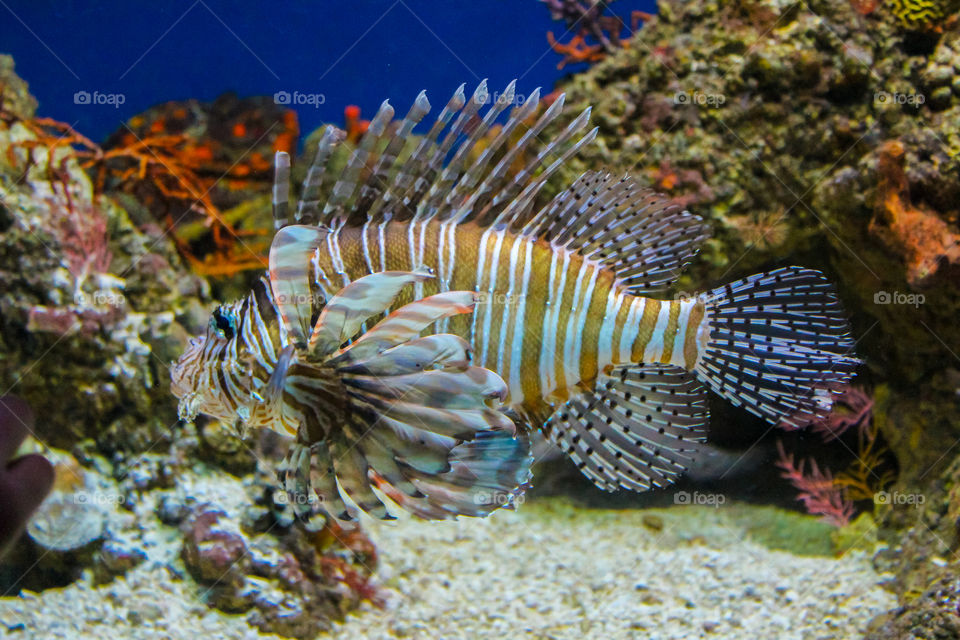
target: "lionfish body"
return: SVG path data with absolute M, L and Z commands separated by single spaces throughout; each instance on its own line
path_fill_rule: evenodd
M 469 341 L 479 365 L 499 373 L 508 384 L 507 405 L 518 422 L 541 428 L 600 488 L 641 490 L 668 484 L 689 464 L 707 433 L 706 387 L 774 423 L 798 427 L 829 411 L 834 393 L 852 376 L 856 365 L 846 321 L 832 288 L 819 271 L 792 267 L 754 276 L 687 299 L 657 300 L 709 236 L 705 222 L 627 177 L 588 171 L 545 206 L 534 208 L 536 196 L 562 163 L 595 137 L 596 130 L 581 135 L 589 119 L 589 108 L 553 138 L 515 176 L 509 171 L 563 109 L 562 96 L 531 124 L 538 105 L 537 91 L 495 132 L 490 127 L 515 96 L 512 82 L 483 115 L 489 94 L 483 82 L 469 100 L 459 88 L 422 139 L 409 136 L 431 107 L 422 93 L 401 121 L 385 101 L 341 173 L 326 177 L 326 165 L 339 136 L 333 127 L 324 132 L 291 225 L 287 200 L 290 159 L 278 153 L 274 201 L 278 237 L 275 242 L 286 258 L 271 275 L 299 283 L 299 292 L 327 296 L 358 278 L 381 271 L 428 269 L 437 276 L 419 283 L 395 304 L 453 290 L 474 290 L 479 301 L 474 314 L 444 319 L 437 326 Z M 524 122 L 530 127 L 516 139 Z
M 472 292 L 452 291 L 400 307 L 367 332 L 360 331 L 365 320 L 386 310 L 404 287 L 431 277 L 425 272 L 388 271 L 358 279 L 326 300 L 291 297 L 284 282 L 262 278 L 244 300 L 217 308 L 203 337 L 195 338 L 172 369 L 172 390 L 180 400 L 180 418 L 189 421 L 201 412 L 240 427 L 241 434 L 251 427 L 267 427 L 296 440 L 278 472 L 286 489 L 293 497 L 296 516 L 309 519 L 315 502 L 329 516 L 345 522 L 354 518 L 343 496 L 348 496 L 362 511 L 385 518 L 391 517 L 374 488 L 420 517 L 435 519 L 464 515 L 482 516 L 511 503 L 529 478 L 529 443 L 515 436 L 513 423 L 497 407 L 506 394 L 506 385 L 496 374 L 470 364 L 470 347 L 460 338 L 446 333 L 420 338 L 421 331 L 442 317 L 471 312 L 475 302 Z

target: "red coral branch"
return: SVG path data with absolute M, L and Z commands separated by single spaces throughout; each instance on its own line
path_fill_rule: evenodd
M 815 460 L 809 459 L 811 469 L 809 474 L 805 473 L 806 460 L 795 465 L 793 453 L 787 454 L 781 441 L 777 442 L 779 457 L 776 465 L 783 470 L 782 477 L 788 480 L 799 492 L 797 499 L 802 502 L 810 514 L 820 516 L 822 520 L 838 527 L 848 525 L 854 514 L 854 504 L 847 498 L 845 490 L 837 485 L 829 469 L 820 470 Z
M 873 399 L 860 388 L 851 386 L 846 388 L 840 396 L 835 399 L 832 411 L 824 419 L 816 421 L 811 425 L 811 431 L 821 436 L 824 442 L 829 442 L 839 437 L 852 427 L 856 427 L 862 436 L 869 427 L 872 419 L 874 403 Z

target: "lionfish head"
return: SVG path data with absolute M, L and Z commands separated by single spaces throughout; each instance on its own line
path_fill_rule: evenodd
M 179 400 L 178 414 L 181 420 L 190 422 L 200 413 L 227 419 L 232 413 L 226 397 L 217 382 L 216 369 L 231 350 L 231 343 L 237 339 L 239 314 L 236 305 L 222 305 L 213 312 L 205 333 L 191 339 L 184 352 L 171 368 L 171 391 Z

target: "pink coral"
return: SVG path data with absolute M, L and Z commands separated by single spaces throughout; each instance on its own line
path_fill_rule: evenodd
M 805 461 L 795 464 L 793 453 L 787 454 L 782 443 L 778 441 L 779 458 L 776 465 L 783 470 L 782 477 L 788 480 L 799 492 L 797 499 L 801 501 L 810 514 L 821 516 L 822 520 L 838 527 L 848 525 L 854 514 L 854 505 L 848 498 L 844 489 L 837 485 L 829 469 L 821 471 L 815 460 L 810 459 L 810 473 L 805 473 Z
M 874 402 L 872 398 L 860 388 L 849 386 L 843 392 L 834 402 L 833 410 L 824 419 L 816 421 L 811 425 L 811 430 L 821 436 L 824 442 L 829 442 L 839 437 L 852 427 L 856 426 L 861 435 L 869 427 L 872 419 Z
M 63 255 L 79 289 L 88 276 L 106 273 L 113 257 L 108 245 L 107 220 L 102 210 L 89 201 L 75 201 L 66 185 L 62 189 L 55 189 L 55 197 L 49 198 L 50 216 L 60 244 Z

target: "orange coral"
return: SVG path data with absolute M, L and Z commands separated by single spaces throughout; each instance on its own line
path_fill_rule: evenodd
M 554 51 L 564 56 L 557 65 L 557 69 L 562 69 L 566 64 L 570 63 L 574 64 L 582 62 L 592 63 L 602 60 L 606 55 L 605 47 L 601 44 L 593 45 L 587 45 L 584 36 L 580 34 L 573 37 L 569 43 L 564 44 L 557 41 L 552 32 L 547 32 L 547 39 L 550 46 Z
M 936 272 L 941 262 L 960 263 L 960 236 L 952 232 L 947 223 L 934 212 L 911 204 L 908 181 L 904 170 L 905 160 L 905 148 L 899 141 L 891 141 L 884 144 L 879 151 L 878 173 L 879 177 L 875 205 L 875 216 L 870 225 L 870 231 L 883 239 L 904 258 L 907 270 L 906 279 L 912 285 L 916 285 Z
M 862 15 L 868 15 L 874 11 L 879 5 L 879 0 L 850 0 L 852 8 Z
M 320 555 L 320 569 L 326 579 L 330 581 L 342 583 L 358 601 L 365 600 L 381 608 L 386 605 L 383 594 L 370 575 L 378 560 L 375 547 L 370 539 L 359 527 L 352 529 L 345 529 L 335 522 L 331 522 L 315 533 L 307 532 L 308 539 Z M 340 553 L 330 551 L 332 547 L 341 547 L 352 555 L 362 568 L 357 567 Z
M 66 124 L 46 117 L 22 122 L 36 135 L 35 139 L 22 142 L 20 146 L 47 148 L 50 159 L 58 147 L 69 147 L 82 167 L 93 174 L 95 192 L 101 193 L 105 190 L 108 177 L 119 186 L 148 183 L 165 198 L 186 204 L 183 213 L 176 217 L 169 212 L 163 217 L 179 249 L 198 272 L 207 275 L 228 275 L 249 269 L 265 267 L 266 242 L 244 242 L 242 238 L 265 235 L 265 230 L 246 231 L 237 229 L 226 220 L 209 195 L 215 179 L 200 174 L 208 169 L 213 154 L 206 143 L 193 141 L 184 135 L 160 134 L 139 139 L 130 132 L 123 137 L 121 146 L 105 150 Z M 213 248 L 200 258 L 176 232 L 177 223 L 190 211 L 201 214 L 212 238 Z M 227 169 L 226 177 L 244 178 L 250 171 L 246 164 Z M 265 158 L 251 157 L 250 161 L 257 170 L 269 172 L 270 164 Z
M 345 129 L 347 134 L 346 139 L 353 144 L 357 144 L 362 136 L 366 131 L 369 125 L 369 121 L 360 119 L 361 109 L 355 105 L 348 105 L 344 110 Z

